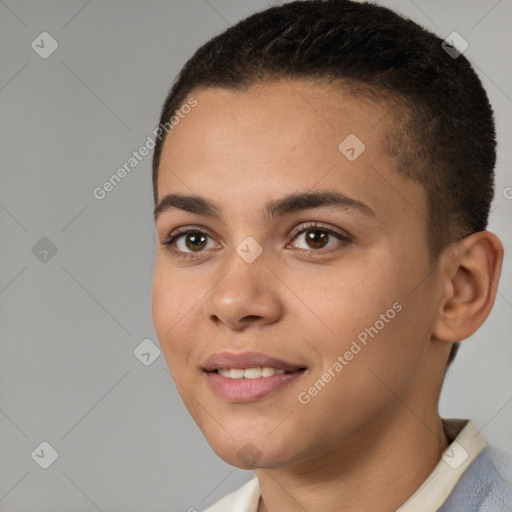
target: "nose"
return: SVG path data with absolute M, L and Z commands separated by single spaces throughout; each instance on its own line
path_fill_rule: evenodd
M 233 250 L 233 254 L 227 263 L 227 269 L 220 281 L 216 284 L 205 302 L 205 312 L 209 320 L 219 326 L 223 325 L 232 330 L 240 331 L 253 324 L 266 325 L 274 323 L 281 318 L 284 309 L 282 301 L 279 281 L 268 266 L 263 253 L 257 259 L 249 263 Z

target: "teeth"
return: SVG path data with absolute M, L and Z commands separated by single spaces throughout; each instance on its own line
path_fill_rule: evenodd
M 230 377 L 234 379 L 240 379 L 244 377 L 245 370 L 243 369 L 231 369 L 230 372 Z
M 255 368 L 249 368 L 244 370 L 243 372 L 243 376 L 244 378 L 253 379 L 260 378 L 262 375 L 262 369 L 261 367 L 257 367 Z
M 237 379 L 245 378 L 250 379 L 255 379 L 263 377 L 270 377 L 274 375 L 283 375 L 286 371 L 283 369 L 277 369 L 269 367 L 252 367 L 254 368 L 240 369 L 228 369 L 220 368 L 217 370 L 219 374 L 226 378 Z
M 276 370 L 274 368 L 264 367 L 262 369 L 261 375 L 264 377 L 268 377 L 273 376 Z

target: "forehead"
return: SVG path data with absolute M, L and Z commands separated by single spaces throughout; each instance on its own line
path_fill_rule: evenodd
M 338 144 L 349 134 L 358 134 L 360 139 L 368 142 L 372 151 L 386 151 L 383 135 L 390 131 L 386 105 L 370 99 L 347 88 L 341 90 L 326 84 L 295 80 L 259 83 L 241 90 L 219 88 L 199 89 L 190 94 L 198 101 L 192 112 L 184 117 L 167 138 L 165 148 L 190 149 L 190 145 L 195 145 L 204 154 L 210 152 L 218 157 L 223 152 L 231 152 L 239 144 L 244 144 L 246 152 L 254 158 L 257 149 L 265 145 L 265 151 L 259 155 L 263 158 L 268 155 L 273 159 L 280 156 L 288 161 L 306 154 L 313 159 L 319 156 L 321 152 L 328 150 L 339 156 Z M 191 132 L 197 132 L 197 138 L 191 138 Z M 380 123 L 382 130 L 374 130 Z M 200 135 L 200 149 L 197 144 Z M 250 141 L 254 151 L 248 146 Z
M 195 90 L 191 95 L 198 104 L 181 119 L 166 138 L 161 157 L 158 184 L 159 197 L 176 192 L 205 196 L 226 207 L 243 205 L 246 212 L 269 200 L 297 190 L 332 189 L 364 202 L 391 221 L 396 217 L 406 214 L 416 202 L 416 211 L 425 214 L 426 206 L 423 187 L 397 175 L 395 158 L 388 152 L 386 141 L 392 130 L 391 119 L 385 105 L 350 91 L 308 81 L 292 80 L 261 84 L 239 91 L 217 88 Z

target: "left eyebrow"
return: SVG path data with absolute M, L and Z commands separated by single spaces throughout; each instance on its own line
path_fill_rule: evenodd
M 263 209 L 263 215 L 270 220 L 274 218 L 309 209 L 326 207 L 338 210 L 354 209 L 365 215 L 376 217 L 375 212 L 365 203 L 336 191 L 324 191 L 297 193 L 267 202 Z M 178 209 L 210 217 L 222 218 L 222 208 L 216 203 L 201 196 L 191 195 L 171 194 L 164 197 L 154 209 L 154 216 L 155 222 L 162 212 L 171 209 Z

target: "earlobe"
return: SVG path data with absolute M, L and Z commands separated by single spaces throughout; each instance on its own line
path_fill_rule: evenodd
M 503 258 L 503 245 L 497 236 L 487 230 L 470 235 L 459 242 L 457 256 L 446 264 L 447 274 L 444 297 L 440 305 L 439 315 L 433 330 L 433 335 L 440 340 L 451 342 L 461 341 L 474 333 L 483 323 L 489 314 L 494 303 L 496 296 Z

